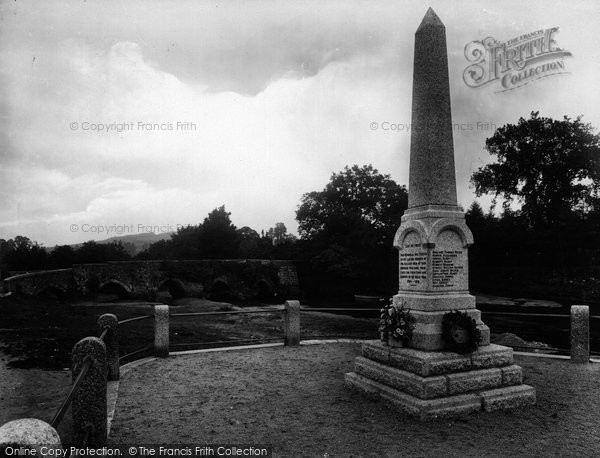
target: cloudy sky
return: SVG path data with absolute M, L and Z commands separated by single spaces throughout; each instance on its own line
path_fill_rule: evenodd
M 129 226 L 129 233 L 143 232 L 147 226 L 175 226 L 200 223 L 210 210 L 224 203 L 237 227 L 247 225 L 260 231 L 282 220 L 291 232 L 296 232 L 295 211 L 303 193 L 324 188 L 332 172 L 340 171 L 345 165 L 370 163 L 400 183 L 407 184 L 410 133 L 382 129 L 385 124 L 410 124 L 414 32 L 430 5 L 446 25 L 453 122 L 474 127 L 454 130 L 459 203 L 468 206 L 474 198 L 468 183 L 471 173 L 490 160 L 482 145 L 492 131 L 476 123 L 503 125 L 536 110 L 549 117 L 584 115 L 585 120 L 600 128 L 600 91 L 596 90 L 600 69 L 600 51 L 596 42 L 600 5 L 593 1 L 466 1 L 462 2 L 376 1 L 108 1 L 30 2 L 18 0 L 0 2 L 0 239 L 23 234 L 47 246 L 107 238 L 107 226 Z M 474 89 L 463 82 L 465 44 L 491 36 L 502 42 L 549 26 L 561 28 L 555 37 L 558 45 L 574 54 L 564 62 L 569 74 L 542 79 L 510 92 L 499 92 L 497 83 Z M 143 128 L 148 124 L 162 124 L 165 130 Z M 93 130 L 112 123 L 111 131 Z M 98 227 L 105 227 L 105 233 L 92 232 Z

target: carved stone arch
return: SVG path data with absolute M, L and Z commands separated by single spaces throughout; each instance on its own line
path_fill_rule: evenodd
M 424 225 L 420 221 L 416 220 L 414 221 L 410 221 L 401 225 L 396 232 L 393 244 L 397 249 L 402 250 L 402 243 L 406 236 L 411 232 L 416 232 L 420 238 L 423 243 L 428 243 L 429 239 Z
M 451 230 L 457 233 L 461 239 L 464 248 L 467 248 L 474 243 L 474 239 L 470 230 L 464 221 L 448 218 L 444 218 L 435 222 L 432 227 L 430 236 L 432 240 L 436 241 L 441 233 L 446 230 Z

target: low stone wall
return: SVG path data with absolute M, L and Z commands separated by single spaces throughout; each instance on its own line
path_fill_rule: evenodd
M 61 269 L 45 271 L 38 271 L 30 273 L 23 273 L 9 277 L 3 280 L 4 292 L 21 293 L 28 295 L 35 295 L 40 293 L 41 291 L 50 289 L 54 291 L 58 294 L 66 294 L 74 288 L 73 275 L 73 268 Z
M 168 289 L 174 296 L 208 296 L 225 291 L 233 298 L 244 299 L 266 294 L 285 299 L 299 294 L 299 283 L 295 264 L 291 261 L 279 260 L 185 260 L 181 261 L 124 261 L 93 264 L 78 264 L 69 269 L 38 272 L 14 276 L 4 280 L 5 290 L 34 296 L 48 290 L 58 295 L 67 295 L 83 297 L 92 296 L 107 289 L 117 291 L 124 297 L 153 299 L 161 289 Z

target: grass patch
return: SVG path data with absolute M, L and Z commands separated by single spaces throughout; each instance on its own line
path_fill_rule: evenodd
M 121 320 L 149 314 L 149 319 L 122 324 L 119 328 L 120 355 L 123 356 L 145 347 L 153 346 L 154 332 L 153 306 L 142 303 L 108 303 L 104 304 L 63 302 L 47 298 L 34 298 L 21 296 L 3 298 L 1 303 L 2 317 L 0 324 L 0 343 L 2 351 L 10 357 L 9 367 L 23 368 L 61 369 L 70 367 L 70 353 L 75 343 L 85 337 L 99 335 L 96 322 L 99 316 L 105 313 L 113 313 Z M 170 339 L 172 350 L 218 346 L 243 342 L 283 339 L 283 312 L 185 317 L 170 316 Z M 307 312 L 302 314 L 302 338 L 377 338 L 377 313 L 373 313 L 373 318 L 358 318 L 327 313 Z M 230 311 L 243 309 L 232 304 L 193 298 L 185 298 L 174 301 L 170 314 L 197 312 Z M 266 306 L 275 310 L 275 306 Z

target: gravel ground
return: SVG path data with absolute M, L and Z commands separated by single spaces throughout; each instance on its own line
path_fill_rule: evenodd
M 132 370 L 122 378 L 117 409 L 109 444 L 273 444 L 275 456 L 471 456 L 600 456 L 600 364 L 575 365 L 567 361 L 517 356 L 515 361 L 524 368 L 525 382 L 537 388 L 538 405 L 509 412 L 477 413 L 453 419 L 424 422 L 391 410 L 344 388 L 343 374 L 352 370 L 353 360 L 359 353 L 359 344 L 325 344 L 292 348 L 282 347 L 197 354 L 153 361 Z

